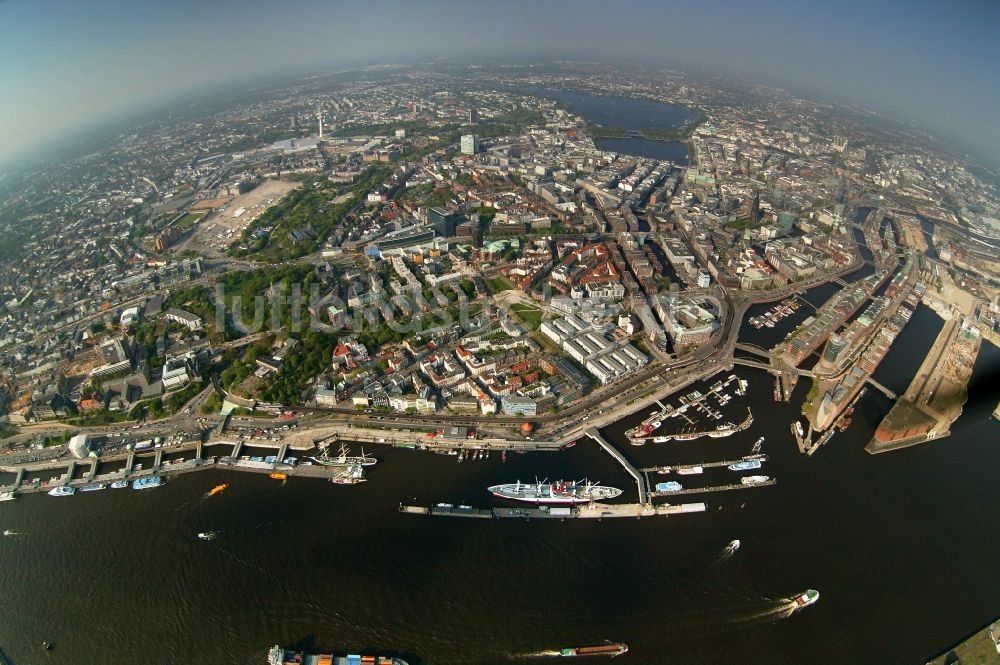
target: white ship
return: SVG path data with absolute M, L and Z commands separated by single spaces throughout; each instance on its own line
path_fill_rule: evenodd
M 622 490 L 586 481 L 565 482 L 561 481 L 551 483 L 543 482 L 523 484 L 518 481 L 516 483 L 491 486 L 487 490 L 498 497 L 533 503 L 581 503 L 616 498 L 622 494 Z

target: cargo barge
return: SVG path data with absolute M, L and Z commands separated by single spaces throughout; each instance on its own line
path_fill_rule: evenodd
M 406 661 L 399 658 L 387 656 L 351 654 L 340 656 L 329 654 L 309 654 L 285 649 L 276 644 L 268 653 L 267 665 L 408 665 Z

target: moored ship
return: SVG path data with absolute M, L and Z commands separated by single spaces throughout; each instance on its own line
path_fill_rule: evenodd
M 107 484 L 103 483 L 97 483 L 80 487 L 80 492 L 87 492 L 98 491 L 103 490 L 107 488 Z
M 671 481 L 667 482 L 657 483 L 655 486 L 655 490 L 658 492 L 675 492 L 679 491 L 683 488 L 682 484 L 676 481 Z
M 751 476 L 747 476 L 740 479 L 742 484 L 747 485 L 757 485 L 767 483 L 771 480 L 767 475 L 753 475 Z
M 730 470 L 737 471 L 753 470 L 760 469 L 762 465 L 759 460 L 744 460 L 727 466 Z
M 133 481 L 131 485 L 133 490 L 141 490 L 159 487 L 163 482 L 162 478 L 155 476 L 149 476 L 151 477 L 140 478 Z
M 66 496 L 73 495 L 76 491 L 75 487 L 64 486 L 56 487 L 48 491 L 49 496 Z
M 322 451 L 318 456 L 310 457 L 313 462 L 325 466 L 339 467 L 350 466 L 371 466 L 377 463 L 376 459 L 366 454 L 362 448 L 361 456 L 350 456 L 346 445 L 341 445 L 338 456 L 329 456 L 326 446 L 322 446 Z
M 130 485 L 127 480 L 122 479 L 120 480 L 116 480 L 109 486 L 113 489 L 119 489 L 126 488 Z
M 533 503 L 586 503 L 592 501 L 616 498 L 622 494 L 622 490 L 584 481 L 565 482 L 561 481 L 550 483 L 545 482 L 531 483 L 522 483 L 518 482 L 491 486 L 488 489 L 494 496 Z
M 12 492 L 0 492 L 0 502 L 14 500 L 17 496 Z
M 330 654 L 309 654 L 285 649 L 276 644 L 268 653 L 267 665 L 408 665 L 406 661 L 399 658 L 387 656 L 368 656 L 357 654 L 350 654 L 343 656 L 337 656 Z

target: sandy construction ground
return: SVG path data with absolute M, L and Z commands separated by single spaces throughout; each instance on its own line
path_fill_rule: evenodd
M 278 180 L 266 180 L 250 192 L 236 197 L 224 207 L 206 215 L 197 225 L 191 235 L 173 248 L 174 252 L 179 253 L 189 249 L 207 256 L 220 256 L 240 235 L 249 224 L 291 191 L 300 186 L 300 183 Z M 246 211 L 238 217 L 233 216 L 241 207 Z

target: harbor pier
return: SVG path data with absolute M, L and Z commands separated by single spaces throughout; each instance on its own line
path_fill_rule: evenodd
M 644 505 L 648 503 L 647 491 L 643 475 L 612 445 L 603 438 L 595 427 L 591 427 L 584 431 L 589 437 L 593 439 L 623 466 L 628 473 L 636 480 L 638 492 L 639 504 Z

